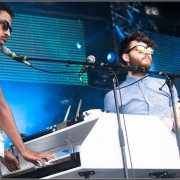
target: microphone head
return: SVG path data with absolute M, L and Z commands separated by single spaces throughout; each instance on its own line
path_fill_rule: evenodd
M 13 52 L 11 52 L 11 50 L 4 46 L 2 47 L 1 48 L 1 52 L 5 55 L 10 57 L 15 60 L 19 61 L 23 60 L 23 57 L 21 57 Z
M 96 59 L 93 55 L 89 55 L 87 58 L 87 63 L 95 63 Z
M 1 48 L 1 52 L 7 56 L 9 56 L 13 53 L 9 50 L 11 49 L 6 48 L 8 47 L 2 46 Z

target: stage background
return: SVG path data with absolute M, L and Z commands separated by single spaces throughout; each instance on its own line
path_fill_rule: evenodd
M 10 4 L 16 13 L 12 25 L 13 29 L 12 36 L 8 41 L 6 45 L 10 50 L 20 55 L 47 60 L 66 60 L 86 62 L 86 57 L 93 54 L 96 58 L 96 63 L 108 63 L 107 58 L 107 54 L 114 51 L 114 34 L 111 22 L 110 3 L 69 3 L 51 2 L 47 3 L 27 2 L 16 2 Z M 27 135 L 37 133 L 51 126 L 62 122 L 65 116 L 68 106 L 71 105 L 71 109 L 68 118 L 70 120 L 75 117 L 79 101 L 82 99 L 82 105 L 80 110 L 80 114 L 89 109 L 103 109 L 103 99 L 105 95 L 112 87 L 112 83 L 107 71 L 95 70 L 84 73 L 82 77 L 83 81 L 94 87 L 88 87 L 79 80 L 78 73 L 83 66 L 77 65 L 69 65 L 62 63 L 35 61 L 28 61 L 34 66 L 43 70 L 54 72 L 62 72 L 60 73 L 49 73 L 36 70 L 29 67 L 10 58 L 0 54 L 1 61 L 0 62 L 1 69 L 0 74 L 1 86 L 5 97 L 11 108 L 20 133 L 24 133 Z M 158 46 L 157 52 L 153 56 L 153 65 L 151 70 L 178 74 L 180 67 L 179 34 L 161 30 L 160 32 L 154 32 L 148 31 L 146 32 L 155 42 Z M 124 80 L 126 72 L 119 72 L 118 77 L 120 82 Z M 174 82 L 177 89 L 180 95 L 180 81 L 176 78 Z M 5 145 L 8 149 L 10 143 L 9 139 L 5 135 Z

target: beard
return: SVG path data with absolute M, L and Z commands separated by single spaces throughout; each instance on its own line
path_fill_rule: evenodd
M 151 68 L 152 62 L 152 58 L 148 56 L 145 56 L 141 58 L 141 59 L 129 56 L 130 64 L 132 66 L 136 66 L 140 68 L 145 68 L 146 72 L 147 71 Z

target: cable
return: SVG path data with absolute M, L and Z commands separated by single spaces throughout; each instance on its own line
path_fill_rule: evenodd
M 65 73 L 69 74 L 67 73 L 72 73 L 76 74 L 77 73 L 78 74 L 80 72 L 69 72 L 61 71 L 63 72 L 50 71 L 44 70 L 36 67 L 31 64 L 29 67 L 33 67 L 32 68 L 43 72 L 50 73 L 61 74 Z
M 124 124 L 126 136 L 128 150 L 130 159 L 131 168 L 133 176 L 133 178 L 135 178 L 134 169 L 132 163 L 131 155 L 130 150 L 128 138 L 126 124 L 125 118 L 122 107 L 122 101 L 121 90 L 122 89 L 118 88 L 120 97 L 121 109 L 123 117 Z M 113 73 L 116 79 L 117 85 L 118 86 L 119 86 L 119 82 L 117 77 L 115 73 L 114 74 L 114 70 Z
M 122 87 L 117 87 L 117 89 L 122 89 L 130 86 L 138 82 L 147 77 L 148 77 L 148 73 L 147 75 L 141 78 L 134 82 Z
M 85 85 L 94 89 L 108 91 L 113 89 L 104 88 L 100 88 L 93 86 L 90 85 L 84 82 L 82 78 L 82 73 L 79 77 L 81 82 Z
M 63 71 L 65 72 L 60 72 L 50 71 L 44 70 L 36 67 L 31 64 L 30 64 L 29 68 L 30 67 L 37 70 L 48 73 L 63 74 L 67 73 L 68 74 L 72 73 L 73 74 L 78 74 L 80 73 L 78 72 L 67 72 Z M 113 89 L 104 88 L 100 88 L 92 86 L 84 82 L 82 78 L 82 74 L 80 75 L 79 75 L 80 81 L 85 85 L 94 89 L 108 91 Z
M 100 88 L 92 86 L 84 82 L 82 78 L 81 77 L 82 75 L 79 76 L 81 82 L 85 85 L 91 88 L 93 88 L 99 90 L 109 91 L 110 90 L 111 91 L 113 89 L 105 88 Z M 117 89 L 122 89 L 132 85 L 138 82 L 147 77 L 149 76 L 147 75 L 145 76 L 142 78 L 141 78 L 138 80 L 134 82 L 129 84 L 129 85 L 122 87 L 117 87 Z M 116 77 L 117 79 L 117 76 Z

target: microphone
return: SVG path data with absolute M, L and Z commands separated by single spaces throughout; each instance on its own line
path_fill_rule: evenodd
M 21 62 L 29 66 L 30 66 L 32 65 L 28 62 L 27 61 L 28 57 L 24 56 L 25 57 L 22 57 L 13 52 L 11 52 L 11 50 L 4 46 L 1 48 L 1 52 L 5 55 L 10 57 L 15 60 L 19 62 Z
M 89 55 L 87 58 L 87 63 L 95 63 L 96 59 L 93 55 Z M 83 66 L 80 72 L 79 71 L 79 76 L 80 76 L 88 69 L 89 65 L 83 65 Z

